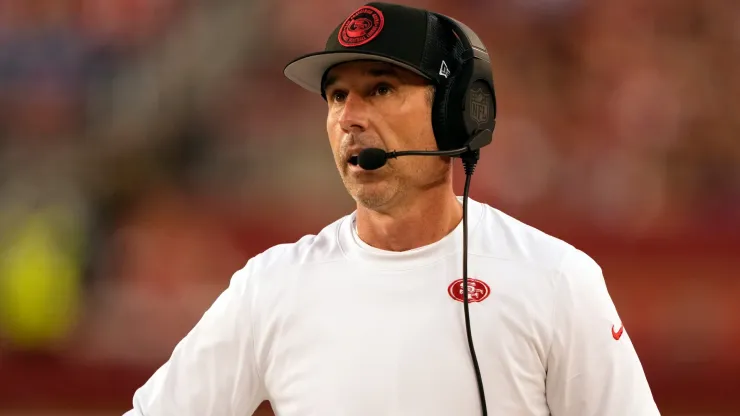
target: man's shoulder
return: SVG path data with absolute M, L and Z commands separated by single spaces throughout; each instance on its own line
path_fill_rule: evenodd
M 337 219 L 314 234 L 306 234 L 293 242 L 278 244 L 270 247 L 251 258 L 247 266 L 253 271 L 264 273 L 280 268 L 286 268 L 330 262 L 342 259 L 344 255 L 338 237 L 343 222 L 348 219 L 348 214 Z
M 478 250 L 483 250 L 482 254 L 503 259 L 531 264 L 543 269 L 552 270 L 558 269 L 565 258 L 575 251 L 580 251 L 567 241 L 546 232 L 515 217 L 487 204 L 483 203 L 482 227 L 480 227 Z

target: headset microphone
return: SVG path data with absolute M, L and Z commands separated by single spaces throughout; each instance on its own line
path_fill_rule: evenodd
M 466 146 L 458 149 L 438 151 L 424 151 L 420 150 L 387 152 L 378 148 L 368 148 L 361 151 L 357 157 L 357 159 L 352 161 L 361 167 L 366 170 L 375 170 L 385 165 L 388 159 L 396 158 L 402 156 L 441 156 L 454 157 L 463 155 L 469 152 L 475 152 L 484 146 L 490 144 L 492 140 L 492 135 L 490 130 L 482 130 L 474 136 Z

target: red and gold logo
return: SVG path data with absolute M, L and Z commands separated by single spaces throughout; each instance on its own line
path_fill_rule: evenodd
M 486 299 L 490 294 L 490 287 L 484 282 L 480 280 L 472 278 L 468 278 L 467 281 L 468 302 L 471 303 L 480 302 Z M 448 288 L 448 294 L 454 299 L 460 302 L 464 302 L 463 279 L 458 279 L 451 283 Z

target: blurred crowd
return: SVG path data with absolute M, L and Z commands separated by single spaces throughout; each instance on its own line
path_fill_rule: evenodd
M 248 258 L 272 245 L 312 233 L 354 208 L 336 173 L 325 134 L 325 103 L 284 79 L 281 68 L 293 57 L 322 48 L 331 29 L 362 2 L 345 0 L 273 1 L 231 21 L 216 14 L 199 20 L 200 34 L 216 37 L 213 59 L 189 59 L 191 45 L 182 34 L 197 15 L 237 1 L 151 0 L 0 0 L 0 354 L 47 350 L 74 360 L 159 363 Z M 464 21 L 481 35 L 492 56 L 499 106 L 497 131 L 474 176 L 471 195 L 520 218 L 567 229 L 583 229 L 605 238 L 637 239 L 655 236 L 688 237 L 695 234 L 740 232 L 740 24 L 740 2 L 691 0 L 611 1 L 565 0 L 408 0 L 406 4 L 426 6 Z M 228 49 L 241 56 L 215 77 L 205 74 Z M 233 44 L 232 33 L 249 33 L 243 45 Z M 196 76 L 180 74 L 197 64 Z M 157 67 L 145 66 L 154 59 L 167 62 Z M 162 52 L 166 43 L 180 46 Z

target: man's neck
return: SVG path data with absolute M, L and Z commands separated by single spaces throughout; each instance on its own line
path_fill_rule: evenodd
M 411 201 L 387 212 L 380 212 L 359 205 L 357 209 L 357 231 L 359 236 L 366 244 L 383 250 L 394 251 L 404 251 L 428 245 L 440 240 L 454 230 L 462 219 L 462 206 L 453 192 L 448 188 L 437 192 L 425 192 L 424 196 L 415 198 Z

